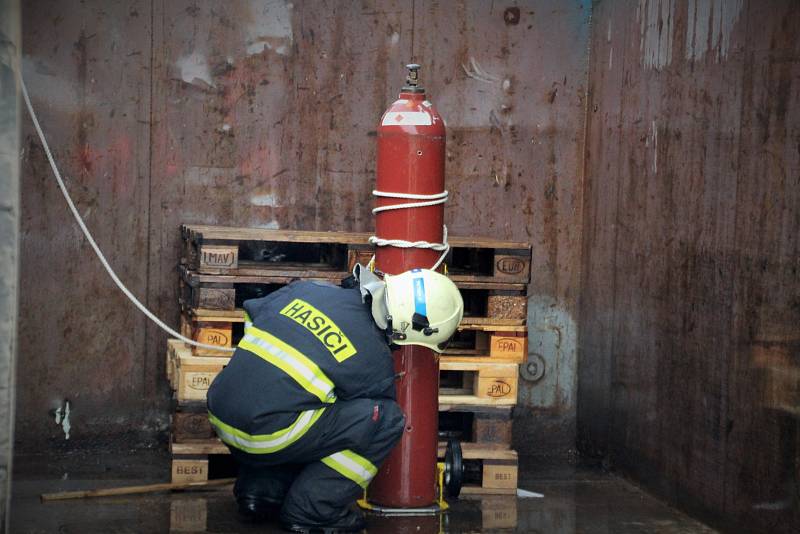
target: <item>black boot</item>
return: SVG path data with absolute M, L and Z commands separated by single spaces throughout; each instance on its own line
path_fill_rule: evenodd
M 283 525 L 286 531 L 303 534 L 340 534 L 361 532 L 365 529 L 366 523 L 361 513 L 354 510 L 348 509 L 344 515 L 336 521 L 323 525 L 309 525 L 298 523 L 284 523 Z
M 242 519 L 249 522 L 259 523 L 278 516 L 280 510 L 281 504 L 267 499 L 260 498 L 256 496 L 247 495 L 243 495 L 236 498 L 239 513 Z
M 233 491 L 241 518 L 249 522 L 262 522 L 272 518 L 278 518 L 284 497 L 295 476 L 299 467 L 292 465 L 266 466 L 257 466 L 240 463 L 238 476 Z

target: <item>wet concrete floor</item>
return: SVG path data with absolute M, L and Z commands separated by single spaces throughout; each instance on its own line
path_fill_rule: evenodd
M 139 451 L 131 454 L 70 454 L 56 459 L 31 456 L 16 459 L 11 511 L 11 533 L 158 533 L 162 532 L 263 533 L 282 532 L 277 522 L 257 526 L 241 523 L 238 519 L 229 488 L 202 492 L 146 495 L 40 503 L 40 493 L 163 482 L 168 478 L 169 460 L 165 453 L 157 451 Z M 522 462 L 520 488 L 544 494 L 544 498 L 519 498 L 504 496 L 469 497 L 453 501 L 451 511 L 441 516 L 405 518 L 368 516 L 368 532 L 422 534 L 488 532 L 562 533 L 657 533 L 666 534 L 715 532 L 709 528 L 660 502 L 622 479 L 596 470 L 575 467 L 565 464 L 537 468 L 537 463 Z

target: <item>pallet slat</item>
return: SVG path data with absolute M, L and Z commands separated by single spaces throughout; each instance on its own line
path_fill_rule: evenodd
M 170 452 L 174 455 L 178 456 L 195 455 L 231 454 L 226 445 L 217 438 L 194 443 L 180 443 L 170 442 Z

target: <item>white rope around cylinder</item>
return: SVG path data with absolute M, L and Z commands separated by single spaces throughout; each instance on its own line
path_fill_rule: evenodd
M 443 204 L 447 201 L 449 193 L 446 189 L 443 192 L 429 195 L 419 194 L 388 192 L 373 190 L 372 194 L 377 197 L 394 198 L 413 200 L 421 200 L 421 202 L 411 202 L 377 207 L 372 210 L 373 214 L 391 210 L 417 208 Z M 447 239 L 448 234 L 446 225 L 443 225 L 443 243 L 432 243 L 425 241 L 417 241 L 413 242 L 399 239 L 385 239 L 375 236 L 369 237 L 369 243 L 379 247 L 386 246 L 393 246 L 399 248 L 418 248 L 442 251 L 441 256 L 430 269 L 435 270 L 439 267 L 446 257 L 450 248 Z
M 21 66 L 18 66 L 18 77 L 24 100 L 33 123 L 59 187 L 73 215 L 87 240 L 110 277 L 127 298 L 144 314 L 158 326 L 172 336 L 181 340 L 188 344 L 202 348 L 230 352 L 234 352 L 234 348 L 221 347 L 198 342 L 182 335 L 162 321 L 134 296 L 118 277 L 106 259 L 84 222 L 75 206 L 63 181 L 31 103 L 21 72 Z

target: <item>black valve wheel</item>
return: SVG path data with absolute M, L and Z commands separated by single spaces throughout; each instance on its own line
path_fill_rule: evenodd
M 444 486 L 448 497 L 457 498 L 461 491 L 464 475 L 463 456 L 460 441 L 451 439 L 447 444 L 444 463 Z

